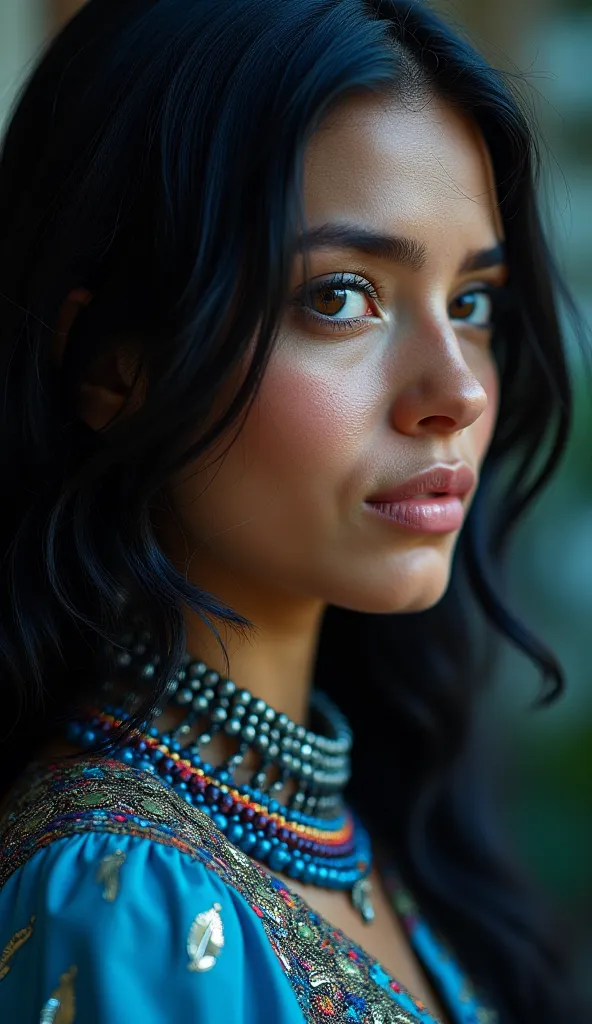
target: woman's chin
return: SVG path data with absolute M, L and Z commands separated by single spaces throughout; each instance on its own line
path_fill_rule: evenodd
M 445 594 L 450 581 L 451 569 L 451 555 L 432 550 L 421 554 L 416 551 L 412 559 L 403 559 L 398 565 L 382 565 L 380 571 L 365 579 L 357 588 L 352 588 L 347 595 L 346 600 L 331 602 L 353 610 L 369 614 L 393 614 L 425 611 L 439 603 Z

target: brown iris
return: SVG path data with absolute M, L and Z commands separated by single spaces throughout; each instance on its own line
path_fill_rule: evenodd
M 313 296 L 313 300 L 315 311 L 330 316 L 340 312 L 345 307 L 347 293 L 347 289 L 331 287 L 325 287 L 316 291 Z
M 467 297 L 473 293 L 467 293 L 454 299 L 451 305 L 451 315 L 453 319 L 463 319 L 469 316 L 475 311 L 476 305 L 476 301 Z

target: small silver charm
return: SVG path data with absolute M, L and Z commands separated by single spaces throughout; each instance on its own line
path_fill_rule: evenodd
M 351 891 L 351 897 L 352 903 L 355 908 L 360 914 L 365 924 L 371 924 L 375 917 L 375 913 L 372 901 L 372 882 L 367 878 L 357 880 Z
M 215 964 L 224 944 L 223 927 L 220 912 L 222 906 L 218 903 L 214 903 L 211 909 L 197 915 L 191 926 L 187 942 L 187 950 L 189 958 L 188 970 L 193 971 L 209 971 Z

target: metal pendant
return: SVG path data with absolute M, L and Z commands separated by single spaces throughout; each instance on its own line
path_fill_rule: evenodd
M 357 880 L 351 891 L 351 897 L 352 903 L 355 908 L 360 914 L 364 923 L 368 924 L 372 923 L 375 917 L 375 913 L 372 901 L 372 882 L 367 878 Z
M 222 921 L 220 913 L 222 906 L 218 903 L 214 903 L 211 909 L 197 915 L 191 926 L 187 943 L 187 950 L 189 958 L 188 969 L 192 971 L 209 971 L 215 964 L 224 944 L 224 938 Z

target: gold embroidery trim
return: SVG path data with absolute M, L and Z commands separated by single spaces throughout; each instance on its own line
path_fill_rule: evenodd
M 7 976 L 11 969 L 10 961 L 17 951 L 28 941 L 32 934 L 34 929 L 35 915 L 30 917 L 30 923 L 24 927 L 15 932 L 5 947 L 0 955 L 0 981 Z
M 60 982 L 52 995 L 42 1009 L 39 1024 L 74 1024 L 76 1011 L 74 987 L 74 980 L 78 970 L 73 964 L 60 978 Z

